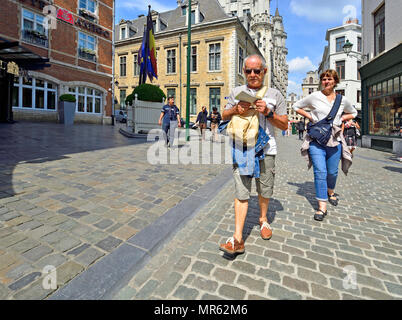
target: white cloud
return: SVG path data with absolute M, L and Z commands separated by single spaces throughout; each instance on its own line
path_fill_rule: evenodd
M 138 10 L 142 12 L 148 12 L 148 5 L 151 5 L 151 10 L 154 10 L 160 12 L 168 11 L 176 8 L 177 7 L 177 3 L 175 2 L 171 2 L 168 4 L 161 2 L 163 1 L 151 0 L 137 0 L 133 1 L 121 0 L 115 3 L 117 8 L 129 9 L 133 9 Z
M 301 88 L 301 84 L 291 80 L 288 80 L 287 94 L 289 95 L 291 93 L 296 93 L 297 95 L 301 95 L 302 91 Z
M 297 57 L 293 59 L 288 62 L 289 68 L 289 73 L 296 72 L 304 73 L 309 71 L 317 69 L 313 64 L 310 59 L 306 56 L 304 58 L 298 57 Z
M 335 22 L 339 24 L 343 23 L 347 17 L 354 18 L 359 18 L 361 11 L 361 0 L 343 0 L 333 1 L 311 0 L 291 0 L 290 5 L 291 12 L 296 15 L 300 17 L 305 17 L 309 20 L 315 22 Z

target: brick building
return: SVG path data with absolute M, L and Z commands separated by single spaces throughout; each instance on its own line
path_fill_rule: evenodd
M 226 103 L 225 97 L 229 95 L 231 89 L 245 83 L 242 69 L 244 60 L 247 55 L 261 53 L 254 41 L 237 17 L 228 16 L 216 0 L 192 1 L 191 67 L 190 98 L 190 121 L 195 121 L 198 113 L 204 104 L 209 112 L 215 105 L 221 112 Z M 158 77 L 152 82 L 161 88 L 167 96 L 175 96 L 175 103 L 180 109 L 182 118 L 186 116 L 187 55 L 187 21 L 188 4 L 179 1 L 177 9 L 159 13 L 152 10 L 152 17 L 154 22 Z M 116 91 L 116 97 L 119 103 L 117 107 L 123 109 L 126 95 L 131 94 L 134 88 L 138 85 L 140 68 L 137 62 L 138 52 L 141 45 L 146 16 L 142 16 L 134 20 L 123 20 L 116 26 L 115 59 L 115 73 L 118 84 Z
M 20 120 L 57 121 L 58 96 L 67 92 L 76 96 L 76 105 L 75 122 L 110 123 L 112 110 L 111 104 L 112 56 L 113 22 L 114 0 L 3 0 L 1 4 L 0 17 L 0 59 L 3 67 L 1 81 L 3 89 L 10 78 L 10 66 L 5 67 L 5 63 L 14 62 L 19 66 L 14 74 L 9 92 L 9 102 L 0 106 L 1 121 Z

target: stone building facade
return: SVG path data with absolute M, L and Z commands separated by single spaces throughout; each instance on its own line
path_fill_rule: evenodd
M 266 81 L 269 86 L 278 89 L 285 98 L 286 96 L 288 81 L 288 66 L 286 60 L 288 52 L 286 45 L 287 34 L 284 30 L 283 19 L 276 8 L 275 15 L 270 15 L 270 0 L 218 0 L 227 14 L 238 17 L 247 30 L 265 58 L 269 71 Z
M 192 1 L 192 14 L 193 18 L 191 38 L 191 64 L 190 103 L 190 121 L 194 121 L 202 106 L 206 105 L 208 112 L 215 106 L 222 112 L 231 89 L 246 82 L 242 70 L 244 58 L 248 55 L 256 53 L 261 54 L 258 48 L 247 31 L 237 18 L 226 15 L 216 0 L 204 0 L 202 1 Z M 173 10 L 159 13 L 152 10 L 154 26 L 158 76 L 152 83 L 159 86 L 167 96 L 175 96 L 175 103 L 179 107 L 182 118 L 186 117 L 187 54 L 188 43 L 186 22 L 187 12 L 187 7 L 185 3 L 178 2 L 178 7 Z M 129 21 L 123 19 L 116 27 L 115 58 L 115 77 L 118 83 L 116 90 L 117 107 L 123 109 L 125 97 L 132 92 L 139 82 L 138 51 L 141 45 L 144 26 L 146 22 L 146 16 L 142 16 L 137 19 Z
M 11 116 L 15 120 L 57 121 L 58 98 L 65 93 L 70 93 L 76 96 L 76 106 L 75 121 L 80 121 L 94 123 L 110 123 L 111 117 L 111 94 L 110 90 L 112 75 L 113 0 L 3 0 L 0 12 L 0 47 L 16 46 L 9 50 L 22 51 L 27 50 L 46 60 L 50 66 L 42 69 L 24 69 L 21 59 L 16 54 L 16 60 L 20 65 L 19 74 L 12 79 L 13 85 L 10 92 Z M 50 15 L 51 27 L 46 29 L 45 22 Z
M 304 78 L 301 87 L 302 85 L 302 96 L 303 98 L 314 92 L 319 90 L 320 86 L 320 82 L 319 77 L 317 70 L 315 71 L 311 71 L 307 72 L 306 77 L 307 78 Z

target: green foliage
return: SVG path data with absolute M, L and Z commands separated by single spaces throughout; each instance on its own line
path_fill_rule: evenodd
M 146 84 L 142 84 L 134 89 L 132 94 L 128 95 L 126 98 L 126 104 L 132 105 L 132 101 L 134 100 L 136 93 L 138 96 L 138 100 L 156 102 L 162 102 L 166 97 L 165 93 L 157 86 L 150 84 L 144 83 Z
M 76 102 L 76 99 L 74 95 L 68 94 L 64 94 L 60 96 L 59 99 L 61 101 L 72 102 Z

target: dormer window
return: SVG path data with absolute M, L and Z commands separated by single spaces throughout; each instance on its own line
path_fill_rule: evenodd
M 181 14 L 183 16 L 185 16 L 187 11 L 187 9 L 184 5 L 181 9 L 182 9 Z
M 123 39 L 125 39 L 127 36 L 126 31 L 126 27 L 122 27 L 121 30 L 121 34 L 120 38 Z

